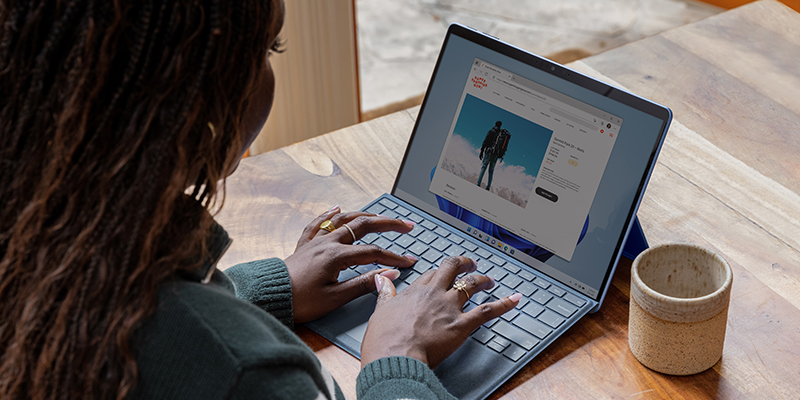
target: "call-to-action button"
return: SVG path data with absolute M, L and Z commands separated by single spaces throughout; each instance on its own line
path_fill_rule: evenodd
M 535 188 L 535 193 L 540 196 L 555 203 L 558 199 L 557 195 L 544 189 L 540 187 Z

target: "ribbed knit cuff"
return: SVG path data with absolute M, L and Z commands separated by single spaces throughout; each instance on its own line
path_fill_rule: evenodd
M 288 327 L 293 329 L 293 319 L 291 289 L 291 283 L 286 265 L 281 259 L 273 258 L 234 265 L 223 272 L 234 282 L 237 297 L 256 305 L 268 312 Z
M 370 363 L 362 369 L 357 378 L 356 384 L 357 398 L 362 400 L 369 399 L 456 399 L 446 391 L 430 368 L 419 360 L 413 358 L 396 356 L 379 359 Z

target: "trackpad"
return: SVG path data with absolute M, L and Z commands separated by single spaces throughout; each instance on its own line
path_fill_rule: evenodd
M 342 307 L 319 319 L 306 324 L 309 328 L 342 347 L 347 351 L 357 357 L 360 357 L 360 348 L 367 326 L 369 319 L 374 311 L 377 299 L 375 294 L 370 293 L 362 296 L 354 300 Z

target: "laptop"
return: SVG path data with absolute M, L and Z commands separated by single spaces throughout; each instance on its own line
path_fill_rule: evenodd
M 477 260 L 478 273 L 494 277 L 495 288 L 474 294 L 464 310 L 519 292 L 524 295 L 517 308 L 478 328 L 458 350 L 434 370 L 447 390 L 459 399 L 484 399 L 584 316 L 600 309 L 632 227 L 638 225 L 635 216 L 672 117 L 670 109 L 606 84 L 470 28 L 453 23 L 447 33 L 392 191 L 365 205 L 364 211 L 416 221 L 415 229 L 405 235 L 393 232 L 367 234 L 359 243 L 376 244 L 401 254 L 410 253 L 420 258 L 413 268 L 403 269 L 395 284 L 399 292 L 447 256 L 462 255 Z M 336 311 L 305 325 L 358 358 L 361 342 L 376 301 L 375 293 L 364 295 Z M 358 264 L 340 273 L 340 282 L 382 266 Z

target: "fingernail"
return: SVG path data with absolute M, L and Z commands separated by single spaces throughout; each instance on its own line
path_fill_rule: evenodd
M 522 297 L 522 294 L 518 293 L 515 293 L 511 295 L 510 294 L 509 299 L 514 302 L 518 302 Z
M 393 280 L 397 279 L 400 275 L 400 271 L 395 269 L 387 269 L 387 270 L 380 273 L 379 275 L 383 276 L 393 281 Z
M 409 226 L 414 227 L 416 224 L 416 222 L 409 220 L 400 220 L 404 223 Z
M 474 259 L 470 259 L 472 262 L 472 271 L 470 272 L 473 272 L 477 270 L 477 264 L 475 260 Z
M 379 274 L 374 276 L 376 287 L 376 291 L 379 292 L 382 290 L 383 284 L 383 279 L 381 275 Z
M 337 210 L 340 206 L 338 204 L 334 206 L 327 211 L 330 212 Z
M 410 254 L 406 254 L 403 256 L 415 262 L 418 261 L 418 257 L 415 256 Z
M 496 283 L 495 279 L 493 277 L 489 276 L 488 277 L 490 278 L 492 285 L 491 287 L 494 287 Z

